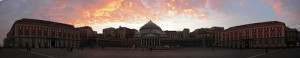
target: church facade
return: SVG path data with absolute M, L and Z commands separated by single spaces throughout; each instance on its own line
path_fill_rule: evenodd
M 140 41 L 142 47 L 156 47 L 160 46 L 160 42 L 161 40 L 159 39 L 164 38 L 166 38 L 166 33 L 162 31 L 162 29 L 150 20 L 150 21 L 140 28 L 140 30 L 139 30 L 140 32 L 136 32 L 135 37 L 142 39 Z
M 142 47 L 162 47 L 166 46 L 173 47 L 177 46 L 188 47 L 193 47 L 208 46 L 204 44 L 206 43 L 201 43 L 203 42 L 207 40 L 208 39 L 196 38 L 191 38 L 190 35 L 189 29 L 186 28 L 182 31 L 164 31 L 157 25 L 152 21 L 150 20 L 149 22 L 142 26 L 141 27 L 139 30 L 134 33 L 134 38 L 129 38 L 125 39 L 117 38 L 105 37 L 99 41 L 100 46 L 113 47 L 129 47 L 135 45 L 133 46 Z M 114 33 L 114 31 L 104 31 L 102 32 L 107 32 Z M 113 29 L 111 28 L 106 28 L 108 29 L 104 29 L 104 30 Z M 107 36 L 114 36 L 110 34 L 109 34 Z M 103 35 L 105 36 L 107 35 Z

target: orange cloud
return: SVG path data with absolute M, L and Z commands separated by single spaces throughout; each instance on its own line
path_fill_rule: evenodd
M 273 7 L 273 8 L 276 12 L 277 13 L 279 14 L 281 12 L 281 8 L 280 8 L 282 4 L 281 2 L 278 2 L 274 4 Z
M 242 2 L 241 1 L 239 5 L 242 7 L 244 6 L 244 3 Z
M 211 20 L 210 16 L 215 17 L 215 15 L 211 15 L 207 14 L 209 10 L 213 10 L 217 12 L 218 13 L 228 13 L 225 11 L 220 9 L 224 3 L 224 0 L 197 0 L 193 1 L 187 0 L 51 0 L 53 4 L 54 5 L 50 5 L 38 7 L 38 10 L 31 16 L 40 16 L 43 18 L 49 18 L 50 16 L 51 20 L 53 20 L 65 23 L 76 25 L 86 25 L 101 24 L 117 22 L 132 23 L 139 23 L 144 22 L 149 20 L 149 19 L 157 21 L 162 21 L 171 19 L 179 17 L 188 17 L 190 18 L 210 20 Z
M 287 1 L 283 0 L 262 0 L 262 2 L 263 2 L 267 1 L 273 8 L 279 17 L 280 18 L 275 19 L 278 20 L 283 20 L 287 21 L 287 26 L 292 27 L 296 27 L 300 28 L 300 26 L 298 26 L 300 22 L 300 15 L 299 17 L 300 13 L 300 9 L 298 5 L 300 5 L 300 0 L 291 0 Z

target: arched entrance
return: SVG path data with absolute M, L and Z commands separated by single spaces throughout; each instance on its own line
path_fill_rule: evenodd
M 55 40 L 51 40 L 51 47 L 55 47 Z

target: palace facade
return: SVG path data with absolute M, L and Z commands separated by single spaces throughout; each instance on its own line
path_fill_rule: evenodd
M 286 37 L 286 25 L 282 22 L 274 21 L 270 21 L 268 22 L 264 22 L 249 24 L 239 26 L 231 27 L 227 29 L 222 32 L 222 37 L 221 43 L 222 41 L 222 47 L 231 48 L 262 48 L 266 47 L 277 48 L 286 47 L 286 43 L 288 43 Z
M 72 25 L 48 21 L 34 19 L 30 19 L 24 18 L 23 19 L 15 21 L 11 29 L 7 35 L 7 37 L 4 41 L 4 46 L 9 47 L 18 47 L 20 48 L 24 47 L 41 48 L 60 47 L 77 47 L 79 46 L 80 32 Z

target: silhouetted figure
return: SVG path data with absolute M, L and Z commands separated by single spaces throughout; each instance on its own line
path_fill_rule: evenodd
M 31 50 L 30 46 L 28 50 L 29 50 L 30 53 Z
M 69 53 L 70 49 L 70 48 L 66 48 L 66 49 Z
M 265 51 L 266 51 L 267 54 L 268 52 L 268 48 L 267 46 Z
M 73 48 L 70 48 L 70 52 L 72 52 Z
M 0 52 L 2 52 L 3 47 L 0 47 Z
M 214 52 L 214 47 L 212 47 L 212 51 Z
M 29 52 L 29 48 L 27 46 L 26 51 Z
M 101 48 L 104 49 L 106 47 L 102 46 Z
M 243 49 L 241 45 L 240 47 L 240 51 L 244 50 Z
M 152 48 L 150 48 L 150 51 L 152 51 Z

